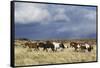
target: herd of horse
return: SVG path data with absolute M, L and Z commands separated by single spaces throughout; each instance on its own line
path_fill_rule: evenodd
M 87 43 L 88 42 L 81 43 L 71 42 L 70 45 L 70 47 L 72 47 L 76 50 L 74 51 L 78 51 L 80 49 L 82 51 L 88 50 L 86 51 L 91 52 L 92 49 L 93 51 L 93 46 Z
M 48 49 L 50 49 L 54 52 L 56 52 L 59 48 L 62 52 L 66 47 L 65 47 L 64 43 L 60 42 L 53 42 L 49 41 L 41 42 L 37 42 L 31 43 L 33 42 L 29 41 L 24 44 L 25 49 L 27 47 L 31 49 L 34 49 L 35 51 L 39 51 L 41 47 L 43 50 L 44 51 L 48 52 Z M 75 49 L 73 50 L 78 52 L 79 51 L 85 52 L 86 51 L 91 52 L 93 50 L 93 46 L 89 44 L 86 42 L 82 43 L 76 42 L 70 42 L 70 46 L 66 48 L 73 48 Z
M 48 49 L 51 49 L 53 52 L 58 51 L 56 50 L 62 48 L 62 51 L 65 47 L 63 43 L 60 43 L 47 41 L 45 42 L 38 42 L 40 43 L 36 42 L 35 43 L 27 42 L 25 43 L 25 47 L 34 48 L 34 50 L 38 51 L 40 49 L 38 48 L 43 48 L 43 51 L 48 51 Z

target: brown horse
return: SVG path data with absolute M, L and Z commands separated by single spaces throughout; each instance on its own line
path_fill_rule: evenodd
M 26 42 L 25 44 L 25 47 L 27 47 L 31 49 L 33 48 L 35 51 L 39 50 L 37 43 L 33 43 L 29 41 L 30 42 Z
M 70 45 L 71 48 L 72 46 L 75 50 L 76 52 L 77 50 L 80 46 L 78 45 L 79 44 L 75 42 L 71 42 Z

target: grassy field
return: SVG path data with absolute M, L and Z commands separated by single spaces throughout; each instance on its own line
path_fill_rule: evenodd
M 33 49 L 31 52 L 29 48 L 24 48 L 20 46 L 15 46 L 15 64 L 16 66 L 31 65 L 47 64 L 51 64 L 62 63 L 66 63 L 79 62 L 83 62 L 96 61 L 96 45 L 94 45 L 94 49 L 90 52 L 75 52 L 73 48 L 65 48 L 65 50 L 63 51 L 58 50 L 57 52 L 52 52 L 49 48 L 49 50 L 50 51 L 46 52 L 41 49 L 39 50 L 41 51 L 34 51 Z M 67 43 L 66 45 L 68 45 Z

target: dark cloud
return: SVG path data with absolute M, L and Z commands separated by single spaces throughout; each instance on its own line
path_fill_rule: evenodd
M 96 7 L 83 6 L 79 6 L 63 5 L 58 5 L 48 4 L 50 5 L 46 4 L 36 4 L 32 3 L 26 4 L 19 3 L 17 2 L 15 6 L 15 13 L 16 11 L 15 18 L 15 36 L 17 37 L 21 37 L 33 39 L 70 39 L 87 38 L 96 38 Z

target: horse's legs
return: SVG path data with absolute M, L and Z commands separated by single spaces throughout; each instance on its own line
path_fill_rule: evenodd
M 48 52 L 48 49 L 46 47 L 46 52 Z
M 34 49 L 37 51 L 39 51 L 39 47 L 38 47 Z
M 37 48 L 34 48 L 34 51 L 38 51 Z
M 43 48 L 43 50 L 44 52 L 46 48 Z
M 28 51 L 31 52 L 32 52 L 32 48 L 28 48 Z
M 57 48 L 55 48 L 55 51 L 57 51 Z
M 60 50 L 63 51 L 65 49 L 63 48 Z
M 91 48 L 86 49 L 89 51 L 87 52 L 91 52 Z
M 75 48 L 75 51 L 78 52 L 77 48 Z
M 47 48 L 45 48 L 42 50 L 48 52 Z
M 54 48 L 51 48 L 51 49 L 53 52 L 56 51 Z
M 39 50 L 39 47 L 36 49 Z

